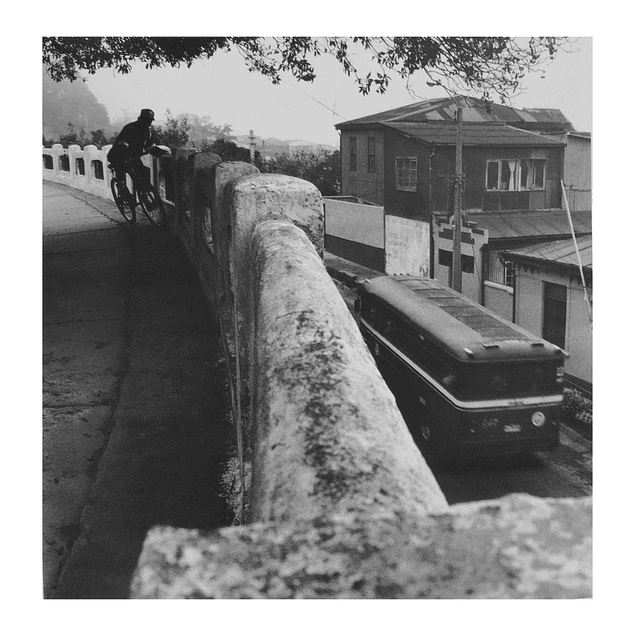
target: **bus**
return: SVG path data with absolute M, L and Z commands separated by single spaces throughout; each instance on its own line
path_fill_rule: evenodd
M 549 450 L 558 446 L 563 391 L 565 351 L 506 320 L 433 279 L 414 276 L 381 276 L 360 284 L 358 308 L 360 329 L 381 373 L 399 402 L 405 400 L 415 421 L 414 430 L 426 451 L 432 454 L 459 456 L 490 456 Z

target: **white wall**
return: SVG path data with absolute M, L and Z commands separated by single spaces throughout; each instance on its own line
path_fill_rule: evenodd
M 53 166 L 51 170 L 45 167 L 43 158 L 43 170 L 42 179 L 50 181 L 65 184 L 77 189 L 112 200 L 112 196 L 110 188 L 111 173 L 108 167 L 107 154 L 112 146 L 108 145 L 100 149 L 93 145 L 87 145 L 83 149 L 77 145 L 72 145 L 65 149 L 61 144 L 55 144 L 50 148 L 42 148 L 43 157 L 47 155 L 51 157 Z M 60 168 L 60 159 L 63 155 L 68 157 L 70 170 L 66 171 Z M 84 159 L 85 175 L 79 174 L 76 167 L 76 159 Z M 94 162 L 101 163 L 103 179 L 97 178 L 95 170 Z M 141 158 L 146 167 L 151 167 L 153 160 L 151 156 L 147 155 Z
M 490 310 L 495 312 L 503 318 L 512 321 L 513 315 L 513 306 L 514 296 L 511 288 L 486 280 L 484 283 L 484 292 L 483 305 Z
M 404 274 L 429 276 L 430 249 L 430 223 L 414 220 L 386 214 L 385 218 L 386 256 L 386 274 Z
M 576 278 L 572 280 L 569 274 L 560 275 L 557 273 L 535 268 L 533 272 L 522 265 L 517 265 L 516 290 L 516 323 L 542 338 L 543 302 L 543 282 L 550 282 L 567 286 L 567 318 L 565 348 L 570 356 L 565 363 L 565 372 L 592 383 L 592 336 L 589 317 L 582 287 Z
M 384 248 L 384 207 L 375 206 L 330 199 L 324 199 L 325 213 L 325 230 L 328 235 L 382 249 Z
M 567 134 L 566 139 L 567 146 L 565 150 L 564 177 L 569 206 L 571 210 L 592 210 L 592 150 L 591 139 Z
M 481 303 L 481 283 L 483 279 L 482 260 L 482 250 L 488 241 L 488 231 L 474 226 L 474 231 L 466 224 L 462 229 L 461 255 L 474 257 L 474 273 L 463 272 L 461 281 L 462 287 L 461 293 L 476 302 Z M 453 252 L 452 225 L 446 221 L 434 225 L 434 241 L 435 257 L 434 278 L 451 287 L 449 277 L 450 267 L 439 265 L 439 250 Z M 465 235 L 469 236 L 469 242 L 465 242 Z

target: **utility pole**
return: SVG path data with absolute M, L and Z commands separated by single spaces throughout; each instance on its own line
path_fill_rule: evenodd
M 255 161 L 256 140 L 252 130 L 250 130 L 249 133 L 249 140 L 250 160 L 253 165 Z
M 462 292 L 461 248 L 461 244 L 462 222 L 461 215 L 463 184 L 462 145 L 463 130 L 462 121 L 462 108 L 457 102 L 457 131 L 456 152 L 455 175 L 454 200 L 453 254 L 452 261 L 452 288 L 458 292 Z

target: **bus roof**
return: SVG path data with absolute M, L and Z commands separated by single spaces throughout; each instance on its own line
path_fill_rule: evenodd
M 528 360 L 563 357 L 564 353 L 559 347 L 498 316 L 492 312 L 439 282 L 430 278 L 411 276 L 380 276 L 362 284 L 363 293 L 374 297 L 391 308 L 400 316 L 454 357 L 466 361 L 501 361 L 505 359 Z

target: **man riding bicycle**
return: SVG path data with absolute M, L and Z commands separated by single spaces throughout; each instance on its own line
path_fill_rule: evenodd
M 140 157 L 148 153 L 154 156 L 161 156 L 170 154 L 169 150 L 157 146 L 151 126 L 154 119 L 154 112 L 150 109 L 142 109 L 137 121 L 125 125 L 108 154 L 107 159 L 114 169 L 116 178 L 125 186 L 125 177 L 127 172 L 135 174 L 150 186 L 150 178 L 149 171 L 143 164 Z

